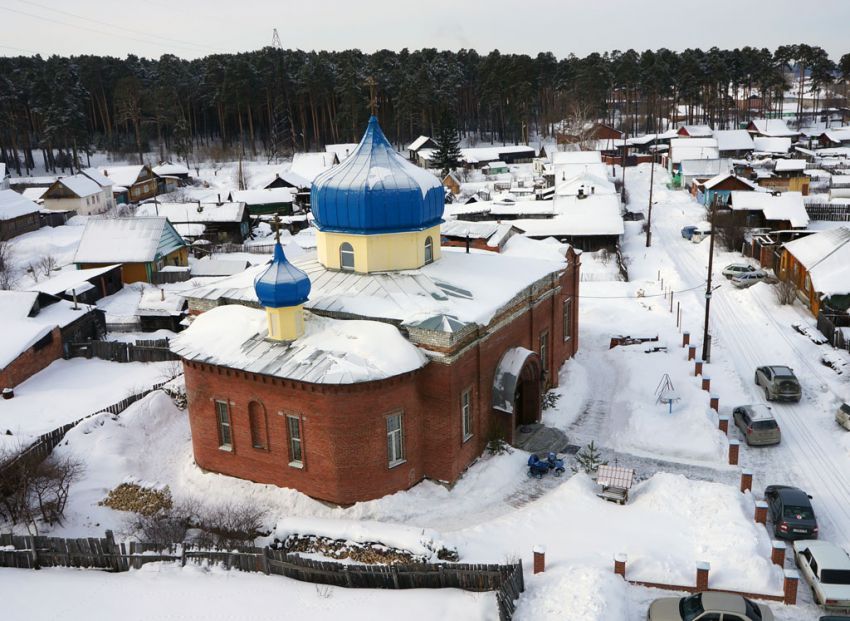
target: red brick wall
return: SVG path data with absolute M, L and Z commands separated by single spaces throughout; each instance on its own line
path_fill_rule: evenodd
M 60 329 L 56 326 L 51 333 L 52 341 L 46 346 L 38 350 L 33 347 L 29 348 L 10 364 L 0 371 L 0 389 L 7 387 L 14 387 L 48 366 L 54 361 L 62 357 L 64 351 Z
M 557 385 L 557 370 L 578 348 L 578 259 L 573 255 L 571 265 L 561 278 L 560 290 L 475 343 L 449 365 L 433 361 L 418 371 L 387 380 L 349 386 L 311 385 L 192 363 L 185 365 L 194 458 L 201 468 L 263 483 L 295 488 L 313 497 L 344 505 L 371 499 L 410 487 L 425 478 L 453 482 L 484 449 L 494 427 L 503 425 L 512 431 L 514 424 L 511 415 L 491 409 L 491 395 L 494 373 L 505 351 L 518 345 L 538 352 L 540 332 L 549 330 L 551 385 Z M 399 410 L 404 412 L 405 463 L 388 468 L 386 415 Z M 290 466 L 286 413 L 302 416 L 304 467 L 300 469 Z M 268 448 L 253 448 L 248 414 L 250 401 L 262 402 L 267 416 Z M 214 400 L 229 401 L 233 439 L 232 451 L 220 450 Z M 462 430 L 461 393 L 472 387 L 472 437 L 464 442 Z M 573 296 L 573 339 L 563 341 L 563 300 Z

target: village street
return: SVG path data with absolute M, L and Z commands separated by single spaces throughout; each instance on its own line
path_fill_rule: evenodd
M 850 400 L 848 378 L 819 363 L 820 356 L 829 346 L 817 345 L 792 329 L 791 323 L 814 325 L 814 318 L 798 303 L 791 307 L 778 305 L 769 284 L 759 284 L 744 290 L 735 289 L 720 273 L 725 265 L 743 260 L 739 254 L 727 252 L 717 244 L 715 248 L 713 284 L 716 288 L 712 297 L 710 326 L 713 337 L 711 364 L 706 365 L 706 375 L 730 366 L 740 380 L 740 389 L 749 403 L 764 403 L 763 391 L 752 383 L 755 367 L 767 364 L 782 364 L 792 367 L 803 385 L 803 399 L 797 404 L 771 404 L 782 431 L 782 443 L 777 447 L 751 448 L 742 444 L 741 465 L 753 469 L 754 489 L 757 497 L 768 484 L 786 484 L 799 486 L 810 494 L 819 519 L 821 537 L 845 546 L 850 542 L 850 457 L 847 439 L 832 417 L 839 402 Z M 705 209 L 682 191 L 668 191 L 665 186 L 667 176 L 656 171 L 653 216 L 653 247 L 647 253 L 654 258 L 649 271 L 660 269 L 664 279 L 676 290 L 689 289 L 705 281 L 709 241 L 693 245 L 681 237 L 680 228 L 705 219 Z M 704 286 L 675 296 L 688 320 L 684 325 L 701 352 L 704 303 Z M 643 167 L 628 180 L 632 210 L 645 211 L 648 203 L 648 167 Z M 651 278 L 637 255 L 642 237 L 629 245 L 633 259 L 630 268 L 632 278 Z M 721 414 L 731 415 L 731 408 L 744 403 L 731 403 L 721 395 Z M 730 424 L 730 437 L 740 436 Z

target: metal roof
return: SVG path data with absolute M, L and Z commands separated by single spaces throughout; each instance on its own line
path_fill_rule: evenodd
M 311 192 L 311 206 L 317 225 L 321 230 L 365 234 L 420 230 L 439 224 L 443 215 L 444 191 L 440 181 L 432 174 L 412 164 L 395 151 L 383 134 L 376 118 L 372 115 L 365 133 L 357 148 L 343 163 L 320 174 L 315 178 Z

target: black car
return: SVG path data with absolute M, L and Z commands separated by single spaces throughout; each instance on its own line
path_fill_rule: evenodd
M 773 523 L 774 533 L 777 538 L 790 539 L 816 539 L 818 535 L 817 521 L 810 501 L 811 497 L 798 488 L 780 485 L 771 485 L 766 488 L 764 495 L 769 507 L 769 512 Z
M 819 617 L 819 621 L 850 621 L 850 616 L 836 615 L 828 615 Z

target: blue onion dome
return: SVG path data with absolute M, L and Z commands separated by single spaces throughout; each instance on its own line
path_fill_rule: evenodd
M 287 260 L 281 245 L 278 241 L 274 249 L 274 257 L 268 268 L 255 279 L 254 285 L 256 294 L 263 307 L 276 308 L 295 306 L 307 301 L 311 288 L 311 283 L 306 273 L 293 265 Z
M 392 148 L 383 133 L 375 116 L 371 116 L 365 134 L 354 152 L 340 164 L 320 174 L 313 182 L 311 193 L 311 208 L 318 228 L 323 231 L 361 234 L 398 232 L 423 230 L 441 223 L 444 207 L 444 190 L 438 178 L 429 172 L 409 162 Z

